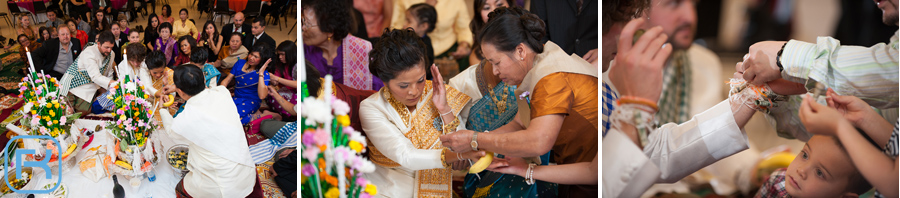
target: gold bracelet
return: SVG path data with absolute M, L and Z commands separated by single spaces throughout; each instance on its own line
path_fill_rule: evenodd
M 445 168 L 449 168 L 450 166 L 450 165 L 447 161 L 445 155 L 446 157 L 446 153 L 447 149 L 442 149 L 441 156 L 441 160 L 444 167 Z
M 442 130 L 443 134 L 448 134 L 454 132 L 455 132 L 456 128 L 459 126 L 460 122 L 458 118 L 455 118 L 454 120 L 449 123 L 443 124 L 442 126 Z

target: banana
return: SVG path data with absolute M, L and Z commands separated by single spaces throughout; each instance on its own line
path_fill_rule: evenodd
M 174 102 L 174 95 L 168 95 L 169 99 L 168 102 L 164 103 L 163 105 L 164 107 L 168 107 L 172 105 Z
M 74 152 L 77 146 L 76 144 L 71 144 L 64 154 L 63 153 L 62 158 L 65 158 L 73 152 Z
M 491 163 L 494 157 L 492 152 L 486 152 L 486 155 L 482 157 L 470 167 L 469 172 L 470 173 L 477 173 L 481 172 L 487 168 Z
M 760 162 L 759 163 L 757 167 L 762 168 L 781 168 L 786 167 L 794 160 L 795 156 L 785 152 L 779 152 L 781 153 L 776 153 Z
M 126 162 L 125 161 L 117 160 L 116 160 L 115 164 L 127 169 L 130 170 L 132 169 L 132 166 Z

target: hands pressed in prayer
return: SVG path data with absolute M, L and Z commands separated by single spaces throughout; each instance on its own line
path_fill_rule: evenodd
M 268 66 L 272 59 L 270 59 L 266 61 L 260 68 L 258 72 L 260 77 L 264 77 L 262 76 L 268 71 L 266 70 Z
M 642 98 L 651 101 L 658 101 L 661 93 L 662 79 L 662 70 L 672 50 L 672 46 L 665 43 L 669 37 L 662 32 L 663 29 L 658 26 L 650 29 L 645 32 L 636 43 L 632 44 L 633 36 L 638 29 L 645 21 L 642 17 L 631 21 L 623 27 L 621 35 L 617 44 L 618 52 L 613 62 L 611 62 L 608 71 L 610 80 L 618 90 L 621 96 L 628 96 Z
M 743 67 L 737 71 L 743 72 L 743 78 L 753 84 L 758 85 L 781 78 L 781 71 L 776 64 L 777 60 L 777 53 L 786 42 L 784 41 L 764 41 L 753 44 L 749 49 L 749 53 L 744 56 Z
M 471 139 L 473 135 L 474 131 L 468 130 L 458 130 L 458 131 L 440 136 L 441 141 L 443 146 L 449 148 L 455 152 L 467 152 L 472 151 L 470 143 L 471 143 Z

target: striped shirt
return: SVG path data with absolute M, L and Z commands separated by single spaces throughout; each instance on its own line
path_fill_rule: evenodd
M 872 106 L 878 108 L 886 108 L 897 107 L 898 103 L 898 67 L 898 32 L 894 33 L 888 44 L 880 43 L 870 47 L 854 46 L 842 46 L 839 40 L 829 37 L 818 37 L 817 42 L 813 43 L 791 40 L 784 46 L 784 50 L 780 60 L 784 67 L 782 77 L 795 82 L 804 83 L 815 81 L 823 83 L 840 95 L 852 95 L 860 98 Z

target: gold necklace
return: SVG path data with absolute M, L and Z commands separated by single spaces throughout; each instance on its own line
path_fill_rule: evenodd
M 508 92 L 504 89 L 502 89 L 500 97 L 500 99 L 498 99 L 495 95 L 493 88 L 492 87 L 489 91 L 490 97 L 494 102 L 496 106 L 497 111 L 502 115 L 505 111 L 507 107 L 507 102 Z M 500 84 L 499 84 L 495 86 L 500 86 Z

